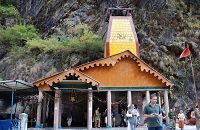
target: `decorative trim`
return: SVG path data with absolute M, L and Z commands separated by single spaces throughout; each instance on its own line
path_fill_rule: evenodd
M 151 89 L 149 90 L 155 89 L 153 90 L 158 90 L 163 89 L 161 90 L 166 89 L 170 89 L 168 87 L 164 86 L 160 86 L 156 87 L 157 86 L 153 87 L 101 87 L 99 88 L 100 92 L 102 90 L 137 90 L 135 89 L 142 90 L 146 90 Z

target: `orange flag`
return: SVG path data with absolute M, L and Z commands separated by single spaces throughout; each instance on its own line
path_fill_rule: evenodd
M 190 55 L 189 45 L 181 54 L 178 60 L 178 62 L 180 58 L 185 57 L 189 55 Z

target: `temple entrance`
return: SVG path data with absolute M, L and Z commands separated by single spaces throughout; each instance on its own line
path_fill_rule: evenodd
M 102 127 L 106 127 L 105 120 L 105 111 L 107 106 L 106 102 L 107 104 L 106 99 L 106 92 L 94 92 L 93 95 L 93 114 L 92 112 L 94 118 L 94 113 L 98 106 L 99 108 L 99 113 L 101 113 L 101 117 L 99 118 L 101 118 L 100 125 Z M 94 121 L 92 125 L 94 128 Z
M 87 95 L 87 91 L 78 91 L 74 90 L 73 92 L 65 92 L 67 91 L 62 92 L 62 112 L 61 126 L 66 127 L 68 126 L 68 120 L 71 116 L 72 118 L 71 126 L 82 127 L 86 127 L 87 125 Z
M 68 127 L 68 123 L 67 118 L 69 118 L 68 114 L 71 112 L 72 119 L 71 126 L 72 127 L 87 127 L 87 91 L 75 91 L 71 92 L 63 91 L 62 94 L 62 111 L 61 113 L 62 117 L 61 122 L 62 120 L 61 126 L 64 127 Z M 93 114 L 94 116 L 94 112 L 99 106 L 99 111 L 101 114 L 101 125 L 102 127 L 106 127 L 105 120 L 104 121 L 105 117 L 104 114 L 106 107 L 106 92 L 94 92 L 93 95 Z M 94 127 L 94 124 L 93 125 Z

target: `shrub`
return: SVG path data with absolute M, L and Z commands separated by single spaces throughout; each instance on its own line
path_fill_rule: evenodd
M 24 47 L 20 47 L 20 46 L 15 45 L 11 47 L 13 48 L 10 49 L 10 53 L 13 57 L 13 58 L 11 62 L 14 64 L 19 58 L 23 58 L 30 59 L 30 57 L 33 55 L 27 55 L 30 54 L 30 51 Z
M 51 52 L 55 53 L 63 50 L 67 48 L 66 47 L 62 45 L 60 41 L 58 41 L 58 38 L 53 37 L 55 38 L 51 38 L 44 40 L 40 39 L 36 39 L 30 40 L 26 43 L 27 45 L 28 50 L 37 49 L 37 48 L 42 52 L 47 53 Z
M 0 5 L 5 5 L 6 6 L 11 5 L 16 1 L 14 0 L 0 0 Z
M 55 53 L 62 51 L 70 52 L 74 52 L 79 53 L 82 57 L 81 61 L 84 62 L 86 62 L 98 59 L 100 54 L 104 52 L 105 39 L 101 41 L 101 37 L 93 32 L 88 30 L 88 26 L 87 28 L 84 28 L 83 31 L 82 35 L 79 37 L 75 36 L 71 36 L 71 35 L 67 37 L 65 36 L 56 36 L 54 35 L 49 38 L 45 40 L 40 39 L 36 39 L 30 40 L 26 43 L 27 45 L 28 50 L 30 50 L 39 49 L 41 52 L 46 53 L 52 52 Z
M 84 58 L 83 60 L 82 58 L 82 62 L 90 61 L 95 60 L 99 57 L 97 56 L 101 54 L 99 53 L 103 53 L 105 44 L 105 40 L 101 40 L 101 37 L 98 35 L 92 32 L 85 29 L 84 32 L 80 38 L 80 39 L 79 43 L 73 42 L 72 42 L 68 45 L 70 49 L 75 48 L 77 52 L 78 51 Z
M 24 46 L 28 40 L 34 39 L 38 39 L 39 37 L 37 36 L 37 32 L 33 25 L 23 25 L 19 24 L 21 25 L 15 25 L 12 27 L 7 28 L 6 30 L 2 30 L 0 37 L 0 44 L 5 45 L 11 46 L 10 45 Z
M 13 17 L 19 19 L 21 18 L 20 15 L 19 11 L 16 9 L 17 8 L 11 5 L 7 6 L 1 6 L 0 4 L 0 13 L 1 15 L 5 15 L 11 17 Z

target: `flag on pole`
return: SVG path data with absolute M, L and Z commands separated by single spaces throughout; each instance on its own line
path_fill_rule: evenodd
M 178 60 L 178 62 L 180 58 L 185 57 L 189 55 L 190 55 L 189 45 L 181 54 Z

